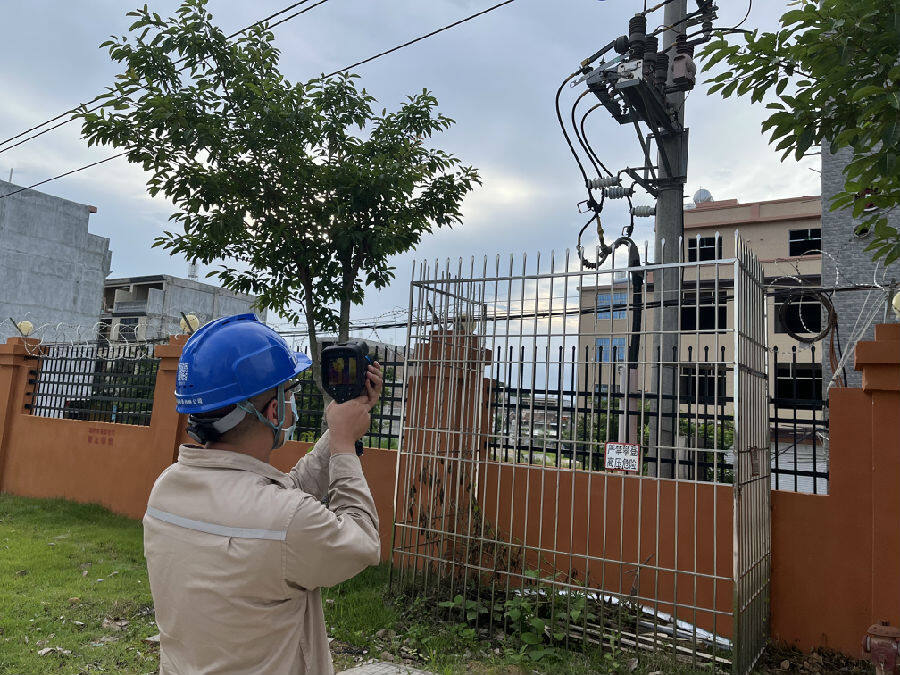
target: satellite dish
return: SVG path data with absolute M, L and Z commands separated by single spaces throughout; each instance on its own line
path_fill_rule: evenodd
M 695 192 L 693 199 L 695 206 L 703 203 L 713 202 L 713 197 L 710 191 L 704 188 L 700 188 Z

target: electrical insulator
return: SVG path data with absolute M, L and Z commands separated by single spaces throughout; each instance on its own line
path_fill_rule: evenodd
M 603 192 L 605 197 L 612 199 L 619 199 L 632 196 L 634 191 L 632 187 L 617 186 L 604 188 Z
M 645 47 L 647 24 L 646 15 L 642 14 L 637 14 L 629 20 L 629 55 L 630 59 L 641 59 L 644 53 Z
M 616 186 L 620 184 L 620 179 L 616 177 L 608 177 L 604 178 L 597 178 L 589 180 L 588 186 L 593 189 L 598 189 Z
M 655 215 L 655 205 L 640 205 L 632 207 L 631 214 L 636 217 L 651 217 Z
M 696 65 L 693 59 L 693 46 L 687 43 L 686 37 L 682 34 L 677 36 L 676 41 L 676 55 L 672 62 L 672 76 L 673 84 L 683 90 L 691 89 L 695 86 L 696 80 Z

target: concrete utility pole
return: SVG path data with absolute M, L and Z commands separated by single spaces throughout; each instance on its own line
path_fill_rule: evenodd
M 660 366 L 654 369 L 654 377 L 662 395 L 659 406 L 658 423 L 659 453 L 658 476 L 670 478 L 675 476 L 675 451 L 670 449 L 676 446 L 678 431 L 675 427 L 675 404 L 674 397 L 678 380 L 677 366 L 671 362 L 678 349 L 678 334 L 680 319 L 677 300 L 680 292 L 680 274 L 678 269 L 666 269 L 654 281 L 656 299 L 660 308 L 656 315 L 657 345 L 661 351 Z M 678 175 L 687 162 L 687 132 L 680 135 L 671 135 L 658 139 L 661 152 L 657 162 L 658 170 L 661 180 L 656 206 L 654 254 L 656 263 L 681 263 L 679 238 L 683 236 L 683 212 L 684 178 Z M 663 24 L 675 27 L 663 32 L 661 50 L 670 54 L 670 63 L 675 55 L 674 46 L 677 34 L 685 32 L 682 22 L 687 14 L 687 0 L 674 0 L 665 6 Z M 684 91 L 667 93 L 666 102 L 678 112 L 678 121 L 684 126 Z M 669 175 L 662 154 L 668 158 L 668 165 L 676 175 Z

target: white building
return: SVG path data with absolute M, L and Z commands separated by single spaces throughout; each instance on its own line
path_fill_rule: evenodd
M 10 318 L 18 322 L 29 320 L 37 330 L 33 335 L 51 340 L 66 336 L 70 339 L 91 339 L 101 309 L 104 281 L 110 269 L 111 254 L 108 239 L 88 233 L 89 214 L 97 212 L 96 208 L 32 190 L 24 190 L 0 199 L 0 339 L 20 335 Z M 15 184 L 0 180 L 0 195 L 9 194 L 19 189 Z
M 161 338 L 182 332 L 180 325 L 184 315 L 195 315 L 201 325 L 220 317 L 254 311 L 264 322 L 266 318 L 266 311 L 253 308 L 256 297 L 236 293 L 227 289 L 189 279 L 177 278 L 167 274 L 106 280 L 103 295 L 103 306 L 100 318 L 103 323 L 102 332 L 112 341 L 138 341 Z

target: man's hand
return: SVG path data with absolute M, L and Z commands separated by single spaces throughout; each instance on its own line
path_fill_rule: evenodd
M 365 399 L 370 411 L 376 405 L 381 395 L 383 388 L 383 379 L 381 365 L 377 361 L 373 364 L 368 366 L 366 380 L 365 384 L 366 388 L 366 394 L 359 399 Z
M 332 402 L 325 411 L 331 440 L 331 454 L 350 453 L 355 453 L 354 443 L 368 432 L 370 425 L 370 411 L 378 403 L 383 387 L 383 382 L 380 364 L 376 363 L 368 367 L 366 382 L 366 394 L 340 404 Z

